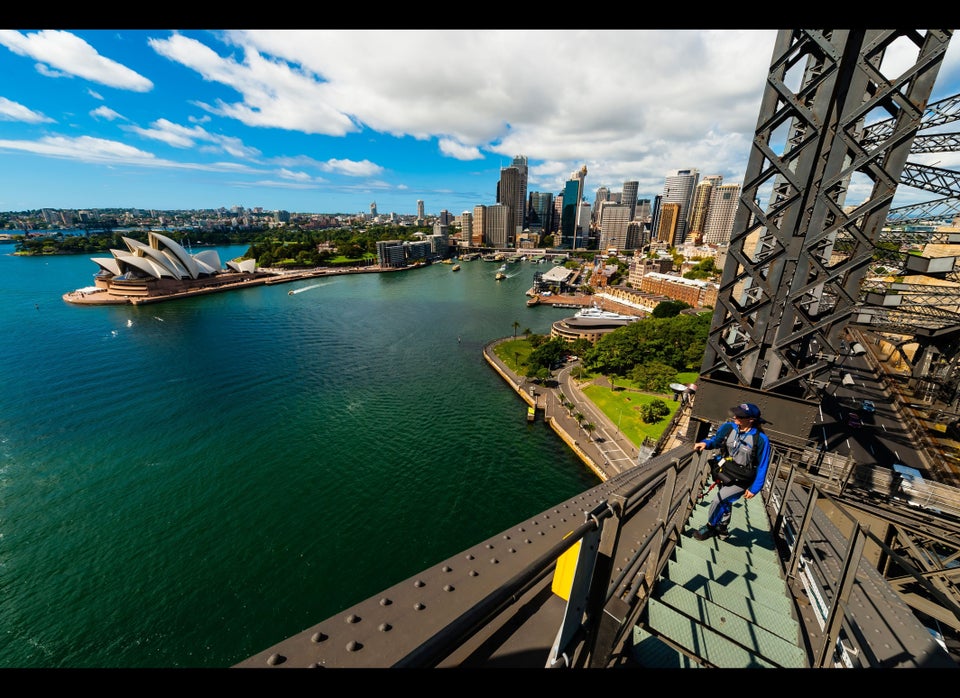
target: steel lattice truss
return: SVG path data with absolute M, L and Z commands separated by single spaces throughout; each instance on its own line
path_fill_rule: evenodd
M 814 399 L 821 384 L 816 377 L 829 371 L 844 329 L 858 307 L 859 287 L 868 268 L 914 139 L 921 124 L 952 30 L 784 30 L 778 34 L 732 235 L 701 373 L 713 378 L 771 392 Z M 892 44 L 914 57 L 913 66 L 885 72 L 884 54 Z M 861 203 L 848 207 L 845 198 L 852 176 L 869 184 L 870 195 Z M 844 255 L 832 254 L 839 237 L 844 243 Z M 887 123 L 867 134 L 866 124 Z M 759 206 L 764 197 L 770 201 L 765 209 Z

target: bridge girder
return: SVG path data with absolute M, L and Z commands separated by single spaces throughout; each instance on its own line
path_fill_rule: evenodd
M 859 304 L 859 286 L 869 266 L 914 139 L 927 111 L 927 103 L 951 35 L 951 30 L 789 30 L 778 35 L 731 239 L 701 373 L 706 377 L 791 396 L 816 397 L 820 383 L 815 377 L 830 370 L 830 361 L 811 359 L 810 342 L 815 339 L 822 353 L 837 355 L 836 345 Z M 913 66 L 887 76 L 883 59 L 887 49 L 895 43 L 900 50 L 910 48 Z M 859 205 L 846 206 L 846 196 L 854 177 L 859 185 L 869 184 L 870 193 Z M 889 124 L 866 135 L 864 125 L 881 115 Z M 832 254 L 839 235 L 848 243 L 847 255 L 839 258 Z M 769 193 L 766 209 L 758 204 Z

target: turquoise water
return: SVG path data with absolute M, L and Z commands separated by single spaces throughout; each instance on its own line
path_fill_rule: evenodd
M 338 276 L 142 306 L 82 307 L 62 302 L 62 293 L 91 284 L 97 268 L 88 256 L 14 258 L 12 244 L 0 244 L 2 385 L 0 423 L 0 667 L 228 667 L 598 482 L 543 422 L 525 422 L 526 405 L 482 359 L 484 343 L 514 333 L 514 322 L 541 334 L 570 310 L 524 306 L 534 271 L 549 265 L 516 264 L 505 281 L 494 281 L 497 264 L 465 261 L 459 273 L 442 264 L 405 272 Z M 222 260 L 234 258 L 246 247 L 218 248 Z

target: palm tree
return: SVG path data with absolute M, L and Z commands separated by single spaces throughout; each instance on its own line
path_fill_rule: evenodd
M 514 333 L 513 336 L 515 340 L 517 333 L 517 331 L 518 327 L 519 328 L 520 324 L 518 321 L 514 321 L 513 324 Z

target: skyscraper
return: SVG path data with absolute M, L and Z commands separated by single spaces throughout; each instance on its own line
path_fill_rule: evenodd
M 582 209 L 581 204 L 584 188 L 584 181 L 588 170 L 584 164 L 579 170 L 572 173 L 563 190 L 563 201 L 561 214 L 560 229 L 561 237 L 559 247 L 563 248 L 576 249 L 577 241 L 584 237 L 583 228 L 583 223 L 580 219 Z
M 484 228 L 485 244 L 492 247 L 502 249 L 508 247 L 508 241 L 511 237 L 509 231 L 513 224 L 513 218 L 511 208 L 503 204 L 495 204 L 486 208 L 485 214 L 486 218 Z
M 424 204 L 423 200 L 417 200 L 417 214 L 418 224 L 422 224 L 425 218 L 425 213 Z
M 731 232 L 733 227 L 735 214 L 739 205 L 739 199 L 741 188 L 741 184 L 727 184 L 714 187 L 712 194 L 710 207 L 706 223 L 704 227 L 704 242 L 708 243 L 723 244 L 729 242 Z
M 639 181 L 624 181 L 621 197 L 621 203 L 628 206 L 630 210 L 630 221 L 636 219 L 636 210 L 638 195 Z
M 677 246 L 676 240 L 678 237 L 677 229 L 679 225 L 681 214 L 681 208 L 679 203 L 669 202 L 664 202 L 660 208 L 660 213 L 657 230 L 654 239 L 673 247 Z
M 624 203 L 616 204 L 607 201 L 603 207 L 599 226 L 600 230 L 598 249 L 602 252 L 612 248 L 619 250 L 627 249 L 627 230 L 630 219 L 630 207 Z
M 685 242 L 691 211 L 693 193 L 699 180 L 699 173 L 697 169 L 689 168 L 675 171 L 666 177 L 662 197 L 663 204 L 674 203 L 679 205 L 674 235 L 674 239 L 670 242 L 671 246 L 679 246 Z
M 702 238 L 709 212 L 712 190 L 722 184 L 722 176 L 714 175 L 705 178 L 695 187 L 692 202 L 691 212 L 688 218 L 688 236 L 697 235 Z
M 486 206 L 479 204 L 474 206 L 473 217 L 471 241 L 472 245 L 478 247 L 486 244 L 486 236 L 485 232 L 486 222 Z
M 520 203 L 521 208 L 518 225 L 521 231 L 529 226 L 528 217 L 529 213 L 526 208 L 528 183 L 528 160 L 526 156 L 522 155 L 516 155 L 513 160 L 511 166 L 517 169 L 520 174 L 520 180 L 517 195 L 517 199 Z
M 539 234 L 552 231 L 553 205 L 553 197 L 551 193 L 531 192 L 529 196 L 528 216 L 527 227 L 533 232 Z
M 497 202 L 510 210 L 507 225 L 507 239 L 504 244 L 513 242 L 523 229 L 525 202 L 523 198 L 519 198 L 521 194 L 521 174 L 518 168 L 512 166 L 500 169 L 500 178 L 497 185 Z

